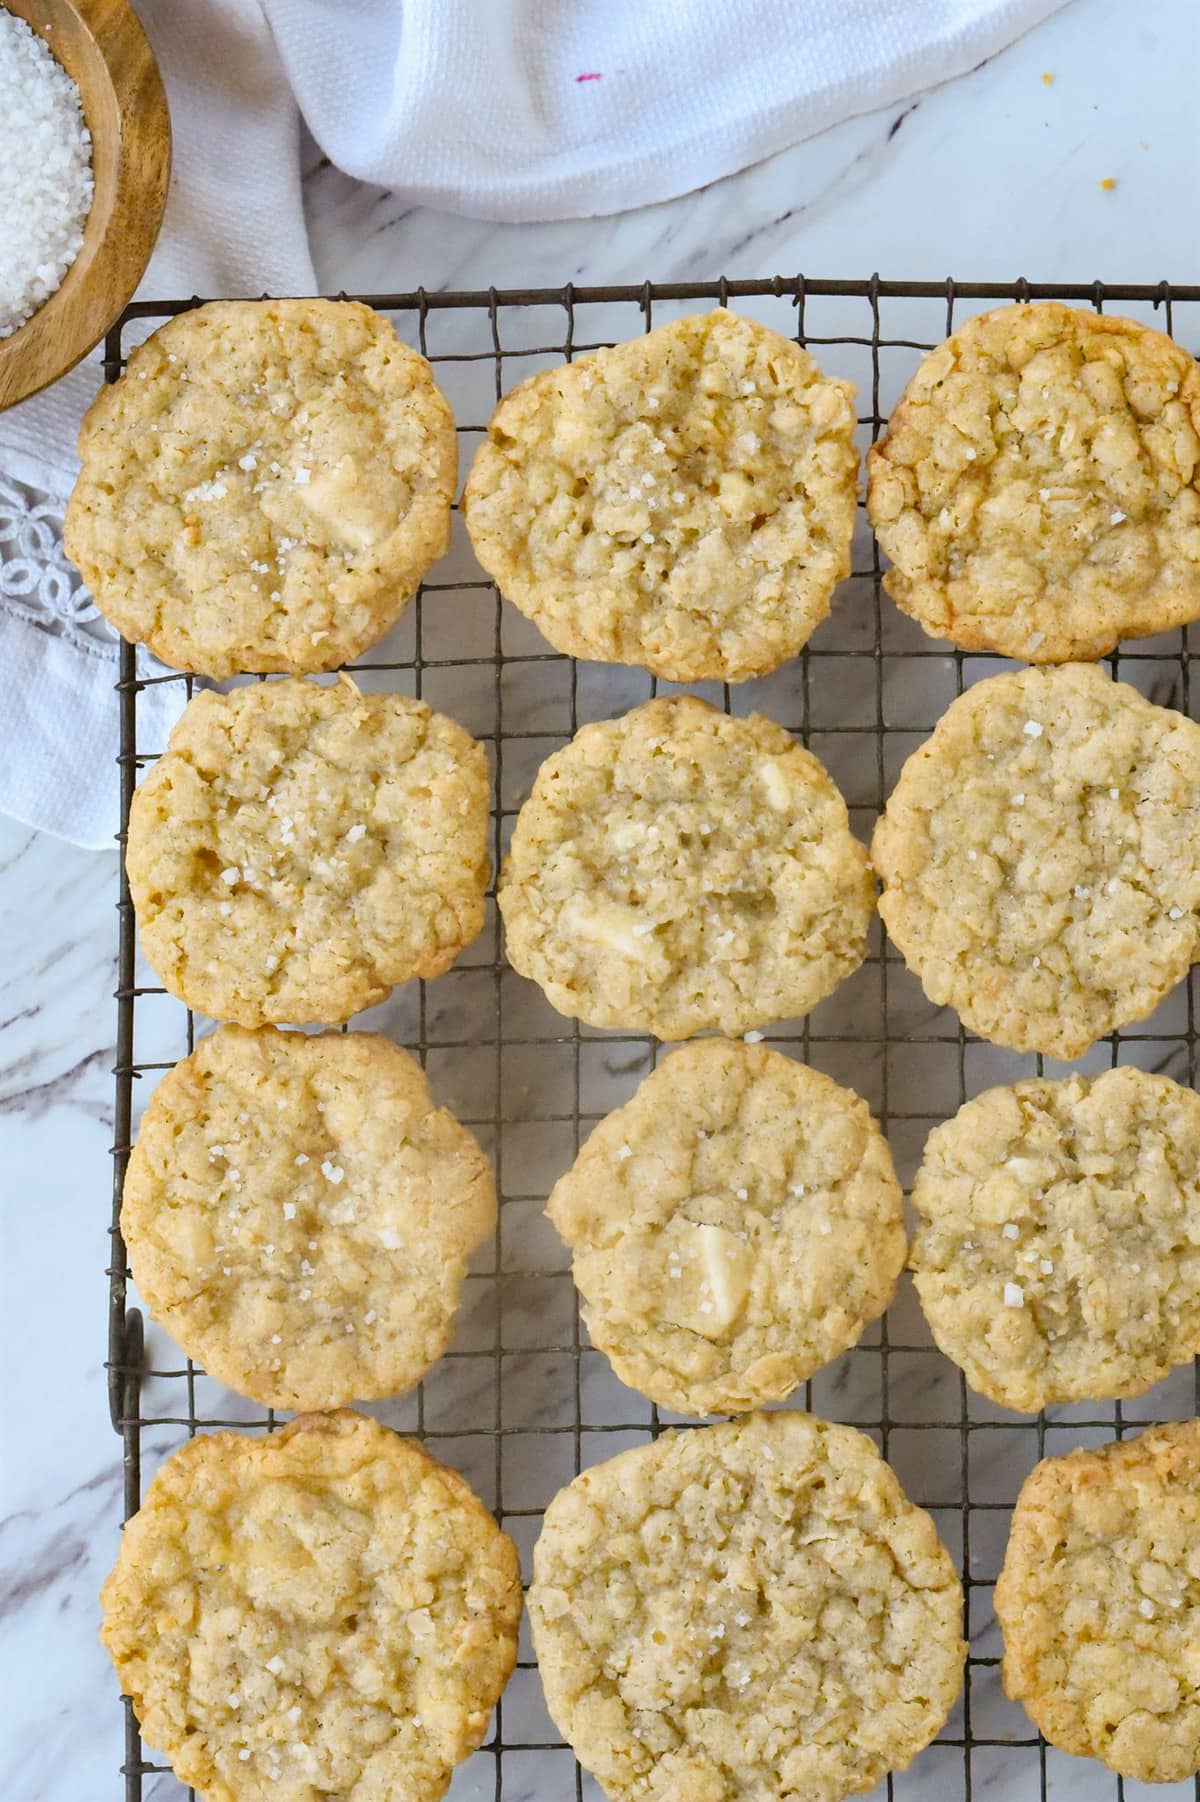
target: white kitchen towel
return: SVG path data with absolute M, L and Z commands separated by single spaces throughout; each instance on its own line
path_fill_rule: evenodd
M 299 178 L 300 115 L 326 154 L 348 174 L 392 189 L 404 203 L 505 220 L 591 216 L 658 202 L 711 182 L 854 114 L 883 106 L 968 70 L 1062 4 L 1064 0 L 137 0 L 164 73 L 173 114 L 174 175 L 163 235 L 141 290 L 149 296 L 314 292 L 316 281 L 306 238 Z M 74 431 L 101 375 L 95 358 L 49 391 L 0 418 L 0 810 L 86 846 L 111 843 L 116 827 L 116 643 L 62 555 L 57 529 L 74 470 Z M 179 706 L 180 684 L 150 686 L 138 707 L 146 748 L 159 748 Z
M 1064 0 L 263 0 L 303 113 L 326 154 L 349 174 L 399 191 L 406 203 L 499 220 L 557 219 L 611 213 L 672 198 L 740 169 L 854 114 L 876 109 L 970 69 L 1056 9 Z

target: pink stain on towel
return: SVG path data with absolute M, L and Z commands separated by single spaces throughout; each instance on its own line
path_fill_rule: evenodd
M 601 72 L 584 72 L 577 75 L 575 79 L 577 84 L 587 82 L 597 81 L 603 78 Z

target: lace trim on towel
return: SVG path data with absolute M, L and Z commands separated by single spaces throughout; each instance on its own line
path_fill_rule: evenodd
M 86 653 L 116 659 L 119 638 L 99 613 L 77 569 L 67 560 L 62 543 L 64 500 L 42 489 L 0 475 L 0 605 L 54 636 L 67 639 Z

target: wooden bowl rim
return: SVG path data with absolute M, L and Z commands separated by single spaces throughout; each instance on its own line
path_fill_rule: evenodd
M 115 192 L 99 238 L 77 283 L 67 288 L 72 273 L 89 252 L 86 223 L 84 244 L 60 286 L 24 324 L 0 342 L 0 413 L 52 385 L 90 353 L 118 319 L 135 292 L 149 262 L 161 228 L 169 184 L 172 155 L 170 114 L 160 69 L 140 21 L 126 0 L 108 34 L 99 33 L 90 19 L 87 0 L 62 0 L 95 48 L 115 101 L 120 133 Z M 138 190 L 133 170 L 145 168 L 142 156 L 132 153 L 159 136 L 163 152 L 149 163 L 151 182 Z M 63 338 L 54 354 L 45 354 L 60 335 L 60 315 L 70 305 L 77 321 L 69 342 Z M 139 71 L 146 84 L 135 106 Z M 52 50 L 56 48 L 32 21 L 28 21 Z M 30 378 L 21 380 L 22 365 Z

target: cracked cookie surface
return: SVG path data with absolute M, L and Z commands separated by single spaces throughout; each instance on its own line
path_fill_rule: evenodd
M 334 1794 L 367 1802 L 439 1802 L 456 1765 L 478 1745 L 515 1661 L 521 1594 L 517 1551 L 461 1477 L 373 1419 L 344 1412 L 298 1418 L 269 1437 L 223 1432 L 198 1435 L 159 1467 L 138 1511 L 125 1526 L 116 1566 L 104 1586 L 102 1636 L 149 1745 L 166 1755 L 178 1777 L 212 1802 L 303 1802 Z
M 845 802 L 823 766 L 781 727 L 759 715 L 731 719 L 696 698 L 652 700 L 616 720 L 589 724 L 542 765 L 518 818 L 498 890 L 509 961 L 537 982 L 555 1009 L 598 1026 L 619 1026 L 675 1040 L 712 1027 L 729 1034 L 806 1012 L 861 964 L 875 897 L 865 851 L 850 832 Z
M 168 749 L 137 788 L 130 811 L 126 865 L 144 953 L 168 990 L 208 1017 L 250 1026 L 276 1022 L 336 1024 L 380 1000 L 399 981 L 442 973 L 482 927 L 488 867 L 487 839 L 490 784 L 484 749 L 456 722 L 401 694 L 360 694 L 348 680 L 329 686 L 292 679 L 196 695 L 171 733 Z
M 880 544 L 895 566 L 883 578 L 889 594 L 932 636 L 1028 661 L 1055 662 L 1104 656 L 1123 638 L 1147 636 L 1200 617 L 1200 366 L 1167 336 L 1132 321 L 1046 302 L 1000 309 L 970 320 L 925 358 L 906 389 L 882 438 L 869 452 L 868 514 Z
M 447 548 L 458 461 L 453 417 L 425 359 L 399 341 L 389 321 L 360 303 L 307 299 L 215 302 L 179 315 L 131 352 L 124 377 L 102 390 L 84 419 L 78 442 L 82 468 L 64 520 L 64 541 L 104 614 L 128 638 L 145 643 L 169 665 L 223 679 L 242 671 L 299 673 L 330 669 L 361 654 L 393 624 L 429 567 Z
M 450 1341 L 468 1256 L 495 1223 L 496 1201 L 492 1171 L 473 1135 L 433 1101 L 423 1070 L 407 1052 L 375 1033 L 305 1033 L 221 1026 L 161 1080 L 148 1105 L 126 1173 L 120 1221 L 135 1281 L 152 1314 L 209 1375 L 276 1409 L 315 1409 L 399 1395 L 421 1378 Z
M 878 906 L 890 936 L 936 1006 L 952 1005 L 970 1029 L 1000 1045 L 1070 1060 L 1101 1036 L 1151 1014 L 1200 954 L 1200 725 L 1151 702 L 1095 665 L 1077 664 L 1007 674 L 981 681 L 953 702 L 931 735 L 907 760 L 875 831 L 871 857 L 885 887 Z
M 678 1049 L 641 1085 L 633 1099 L 595 1126 L 571 1170 L 555 1185 L 546 1211 L 569 1246 L 591 1341 L 608 1356 L 620 1378 L 664 1407 L 683 1413 L 740 1412 L 782 1397 L 851 1344 L 890 1302 L 907 1248 L 901 1195 L 887 1145 L 862 1099 L 828 1077 L 765 1046 L 710 1039 Z
M 528 1610 L 549 1710 L 558 1728 L 613 1802 L 783 1802 L 840 1802 L 906 1765 L 940 1731 L 962 1684 L 961 1585 L 929 1515 L 912 1505 L 866 1435 L 786 1410 L 665 1435 L 586 1471 L 552 1500 L 536 1547 Z
M 670 680 L 741 679 L 773 669 L 799 651 L 829 611 L 835 585 L 849 574 L 858 467 L 852 385 L 824 376 L 806 349 L 751 320 L 716 308 L 530 378 L 499 403 L 462 496 L 465 519 L 478 559 L 511 601 L 536 624 L 555 648 L 581 658 L 636 664 Z
M 911 1194 L 920 1218 L 910 1259 L 921 1303 L 939 1348 L 963 1369 L 972 1387 L 1004 1406 L 1034 1412 L 1050 1404 L 1137 1396 L 1200 1350 L 1200 1097 L 1165 1077 L 1124 1066 L 1099 1075 L 1026 1081 L 982 1093 L 931 1134 Z
M 1003 1681 L 1008 1696 L 1021 1702 L 1048 1742 L 1065 1751 L 1099 1759 L 1112 1770 L 1141 1782 L 1181 1782 L 1200 1770 L 1200 1464 L 1200 1419 L 1150 1429 L 1136 1438 L 1041 1461 L 1025 1481 L 1016 1504 L 1004 1567 L 995 1590 L 995 1610 L 1004 1635 Z

